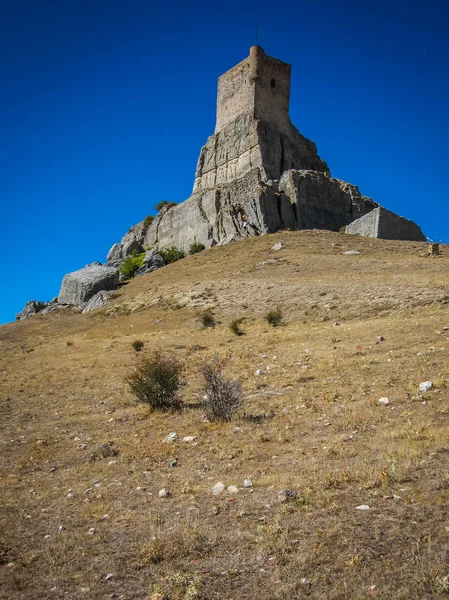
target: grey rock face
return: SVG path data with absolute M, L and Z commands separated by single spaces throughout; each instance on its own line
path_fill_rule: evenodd
M 107 259 L 108 263 L 113 263 L 121 261 L 123 258 L 123 248 L 122 244 L 118 243 L 115 243 L 111 248 L 107 256 Z
M 82 314 L 90 312 L 98 308 L 102 308 L 104 306 L 109 302 L 111 298 L 111 294 L 106 291 L 100 291 L 93 296 L 87 303 L 86 307 L 82 310 Z
M 349 223 L 362 214 L 366 214 L 378 205 L 369 198 L 361 195 L 357 187 L 339 180 L 330 178 L 324 174 L 316 171 L 306 171 L 290 170 L 283 174 L 279 183 L 279 189 L 289 197 L 292 204 L 297 229 L 325 229 L 338 231 L 340 227 Z
M 31 300 L 27 302 L 23 310 L 16 315 L 16 320 L 22 320 L 30 317 L 40 312 L 48 306 L 49 302 L 43 302 Z
M 130 240 L 124 243 L 122 247 L 123 255 L 125 257 L 134 254 L 140 254 L 144 252 L 145 252 L 145 250 L 138 240 L 134 239 L 135 240 Z
M 347 225 L 345 231 L 349 234 L 358 234 L 365 237 L 374 237 L 384 239 L 406 240 L 419 241 L 426 241 L 426 238 L 418 225 L 412 221 L 405 218 L 401 217 L 382 207 L 378 207 L 364 216 Z
M 138 276 L 150 273 L 164 266 L 165 266 L 165 262 L 161 255 L 152 250 L 146 252 L 143 265 L 135 272 L 134 276 Z
M 280 131 L 276 123 L 256 120 L 250 115 L 241 115 L 218 133 L 211 136 L 201 151 L 197 166 L 193 195 L 223 184 L 227 184 L 241 178 L 255 168 L 259 168 L 262 181 L 278 180 L 284 171 L 294 168 L 299 169 L 307 169 L 328 172 L 327 164 L 318 156 L 315 144 L 301 135 L 291 123 L 288 129 L 288 134 Z
M 91 299 L 98 291 L 116 289 L 119 281 L 119 272 L 116 268 L 95 263 L 87 266 L 77 271 L 65 275 L 58 298 L 59 304 L 67 304 L 78 305 Z

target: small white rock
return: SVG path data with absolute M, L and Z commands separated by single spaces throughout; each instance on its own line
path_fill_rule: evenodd
M 389 399 L 385 397 L 383 397 L 378 400 L 378 404 L 379 404 L 383 405 L 388 406 L 390 403 Z
M 225 489 L 225 485 L 221 482 L 217 482 L 213 487 L 211 490 L 211 492 L 213 495 L 217 495 L 221 494 L 224 490 Z
M 178 439 L 179 437 L 176 432 L 171 432 L 164 438 L 163 443 L 172 443 Z
M 244 479 L 243 484 L 244 487 L 247 488 L 251 488 L 253 485 L 253 483 L 251 479 L 247 478 L 248 479 Z
M 108 573 L 105 577 L 104 580 L 107 581 L 111 580 L 113 578 L 113 574 L 112 573 Z
M 182 441 L 187 443 L 195 441 L 197 438 L 197 436 L 196 436 L 190 435 L 192 436 L 185 436 Z
M 263 370 L 262 369 L 258 369 L 255 371 L 255 375 L 258 376 L 262 374 L 263 372 Z
M 282 246 L 282 242 L 278 242 L 274 244 L 271 248 L 271 249 L 276 251 L 281 250 Z
M 237 486 L 231 485 L 232 486 L 228 486 L 227 491 L 229 494 L 234 495 L 238 493 L 238 491 L 239 491 Z
M 360 505 L 356 507 L 355 506 L 356 510 L 368 510 L 371 508 L 367 505 Z
M 94 535 L 96 533 L 96 529 L 93 527 L 89 529 L 87 533 L 89 534 L 87 535 Z
M 166 498 L 170 496 L 171 494 L 169 490 L 165 488 L 162 488 L 158 493 L 159 498 Z
M 360 251 L 356 250 L 350 250 L 342 252 L 344 253 L 342 254 L 346 255 L 357 255 L 361 254 Z
M 429 381 L 424 381 L 426 382 L 421 382 L 419 386 L 419 391 L 422 392 L 426 392 L 432 389 L 433 385 L 433 383 Z

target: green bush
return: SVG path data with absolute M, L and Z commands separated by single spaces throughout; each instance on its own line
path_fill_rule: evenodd
M 204 250 L 205 249 L 205 245 L 201 243 L 199 243 L 195 241 L 195 242 L 192 243 L 189 248 L 189 253 L 190 255 L 198 253 Z
M 147 215 L 143 221 L 143 227 L 145 231 L 147 230 L 154 220 L 154 216 L 152 215 Z
M 155 210 L 159 211 L 166 206 L 169 208 L 170 208 L 177 205 L 177 203 L 172 201 L 162 200 L 162 201 L 156 204 L 155 206 Z
M 207 419 L 211 421 L 230 421 L 235 414 L 241 409 L 244 403 L 244 394 L 240 380 L 230 380 L 225 378 L 222 373 L 223 365 L 217 356 L 209 362 L 205 362 L 200 368 L 200 372 L 204 380 L 204 387 L 203 385 L 204 397 L 203 408 Z
M 139 401 L 149 404 L 153 410 L 167 410 L 178 409 L 182 406 L 179 396 L 179 391 L 182 386 L 181 374 L 183 367 L 182 363 L 175 358 L 164 354 L 159 351 L 154 351 L 150 354 L 136 354 L 134 368 L 125 380 L 130 387 L 133 394 L 137 397 Z
M 138 352 L 143 349 L 144 345 L 144 342 L 140 340 L 134 340 L 131 344 L 133 348 L 136 352 Z
M 238 318 L 240 319 L 236 319 L 230 324 L 229 328 L 236 336 L 240 336 L 244 335 L 244 331 L 242 330 L 240 326 L 244 319 L 242 318 Z
M 216 327 L 215 326 L 215 319 L 213 313 L 211 309 L 209 309 L 202 312 L 199 316 L 199 318 L 204 328 Z
M 279 308 L 274 309 L 276 310 L 272 310 L 268 312 L 265 318 L 270 325 L 274 327 L 278 326 L 282 324 L 282 314 Z
M 144 259 L 146 253 L 137 254 L 135 251 L 132 255 L 128 255 L 124 260 L 122 264 L 120 269 L 120 273 L 122 274 L 125 279 L 131 279 L 134 275 L 137 270 L 142 266 Z
M 173 246 L 159 250 L 159 253 L 162 257 L 165 263 L 168 264 L 175 262 L 185 257 L 184 251 L 178 249 Z

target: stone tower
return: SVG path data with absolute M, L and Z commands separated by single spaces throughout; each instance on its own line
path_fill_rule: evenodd
M 253 169 L 259 168 L 262 181 L 280 179 L 282 173 L 292 168 L 328 172 L 327 164 L 318 156 L 315 144 L 301 135 L 291 122 L 289 116 L 290 84 L 290 65 L 267 55 L 261 47 L 253 46 L 250 50 L 250 56 L 219 77 L 218 83 L 216 127 L 214 135 L 210 137 L 200 153 L 193 192 L 197 193 L 238 179 Z
M 250 56 L 218 78 L 216 134 L 238 117 L 248 115 L 256 120 L 273 122 L 278 126 L 279 130 L 289 134 L 291 125 L 289 117 L 290 83 L 291 66 L 286 63 L 266 55 L 262 48 L 254 45 L 250 50 Z
M 149 227 L 143 222 L 134 227 L 111 249 L 108 260 L 115 264 L 134 249 L 143 252 L 148 245 L 155 249 L 173 246 L 187 253 L 193 242 L 203 243 L 206 248 L 227 243 L 244 235 L 261 235 L 283 229 L 324 229 L 336 231 L 348 225 L 348 232 L 392 239 L 426 240 L 418 225 L 382 208 L 370 198 L 362 195 L 356 186 L 331 177 L 326 163 L 319 157 L 315 144 L 300 134 L 289 119 L 290 83 L 291 66 L 267 55 L 260 46 L 253 46 L 249 56 L 218 78 L 217 109 L 215 130 L 200 151 L 192 195 L 179 205 L 161 210 Z M 242 228 L 244 214 L 249 224 L 249 232 Z

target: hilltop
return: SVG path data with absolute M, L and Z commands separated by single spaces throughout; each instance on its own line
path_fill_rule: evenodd
M 68 308 L 1 327 L 2 495 L 0 553 L 1 599 L 80 598 L 229 598 L 446 598 L 448 591 L 448 460 L 449 248 L 443 245 L 439 257 L 429 258 L 425 243 L 378 240 L 315 230 L 265 235 L 206 250 L 136 279 L 119 289 L 106 307 L 83 315 Z M 185 362 L 182 412 L 157 414 L 135 401 L 124 379 L 133 364 L 135 339 L 144 342 L 144 352 L 157 348 Z M 244 411 L 229 424 L 204 423 L 199 365 L 216 355 L 227 359 L 226 374 L 241 378 L 247 396 Z M 277 307 L 283 312 L 283 326 L 268 326 L 265 313 Z M 216 327 L 203 329 L 198 315 L 207 308 L 213 311 Z M 233 335 L 228 324 L 241 317 L 244 336 Z M 218 481 L 226 488 L 219 496 L 210 491 Z M 180 436 L 172 444 L 162 442 L 171 431 Z M 430 391 L 419 392 L 420 382 L 433 382 Z M 161 499 L 158 492 L 165 488 L 172 494 Z

